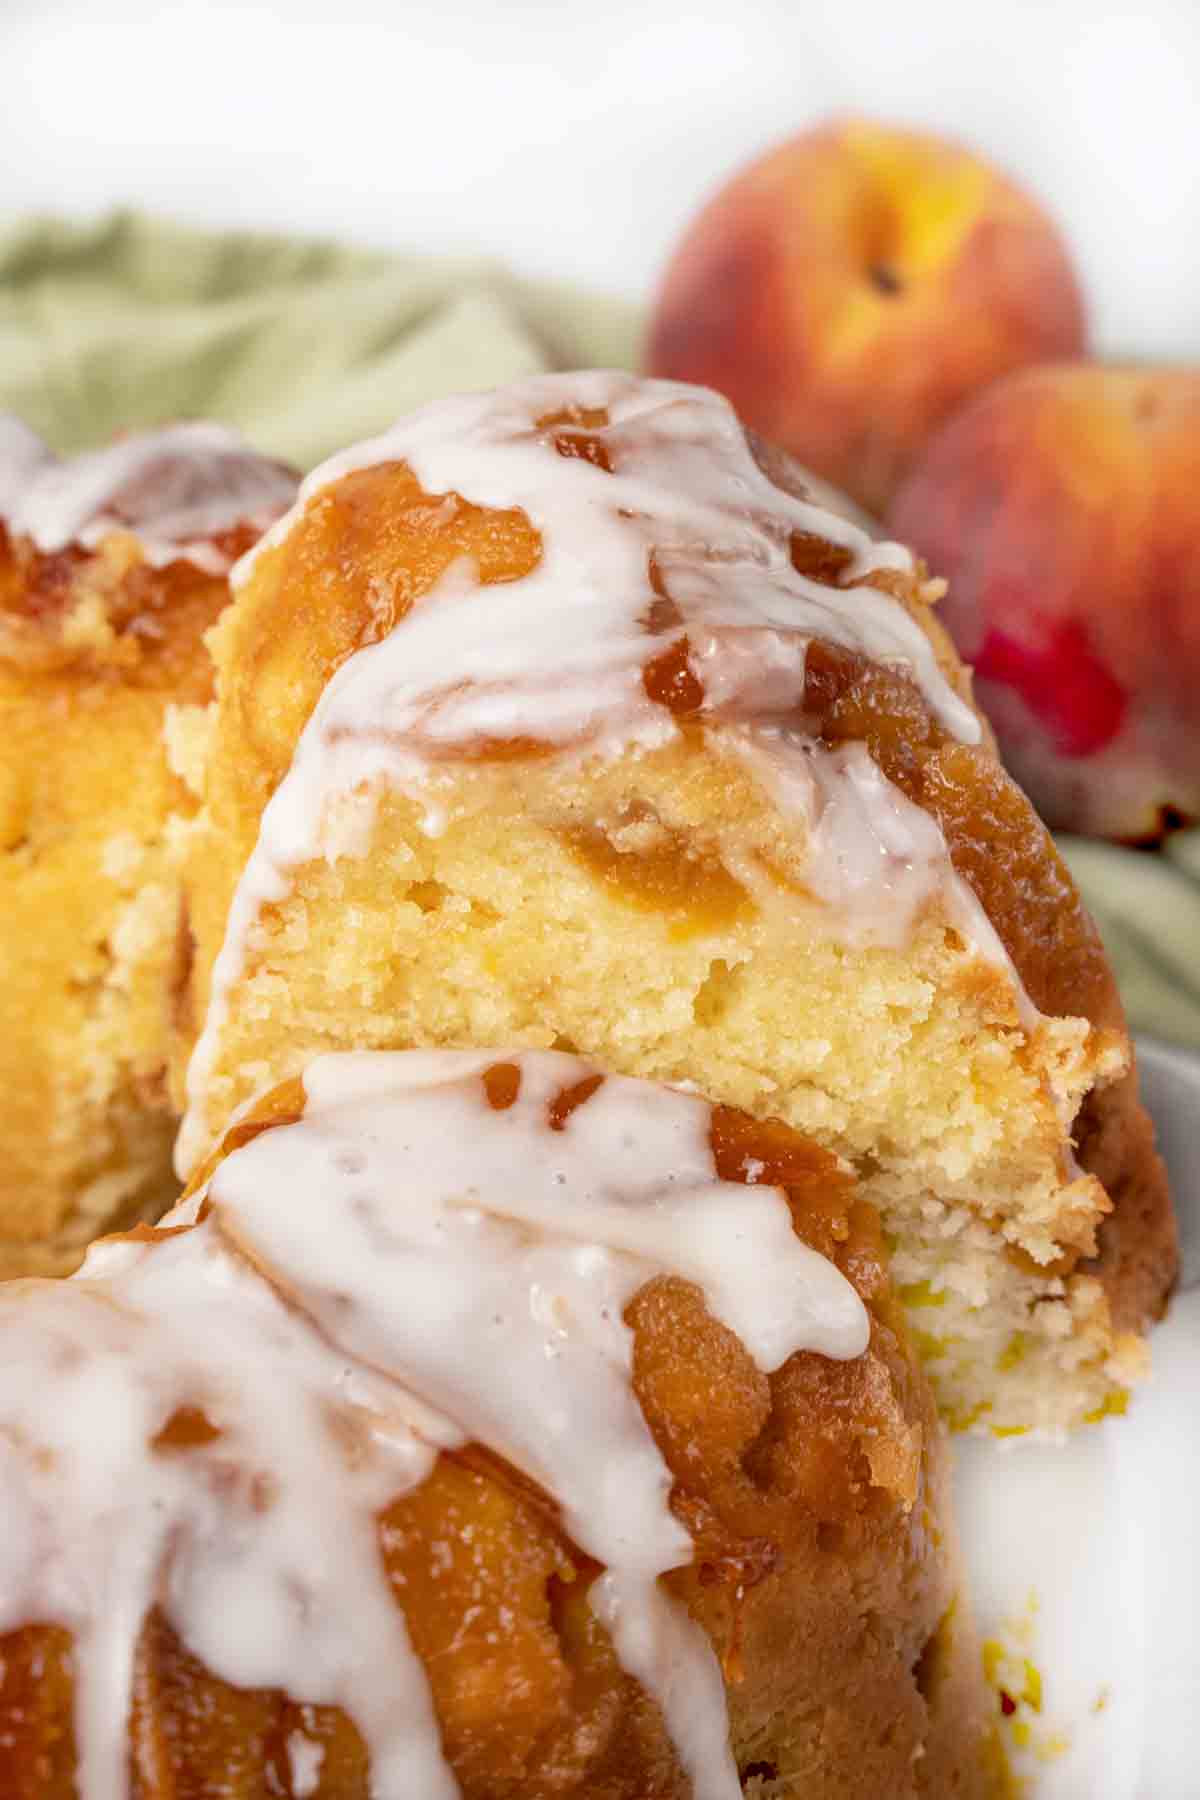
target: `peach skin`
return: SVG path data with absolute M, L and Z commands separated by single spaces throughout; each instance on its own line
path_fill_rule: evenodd
M 805 132 L 739 173 L 699 214 L 668 268 L 651 323 L 645 360 L 651 373 L 710 385 L 729 397 L 747 424 L 880 514 L 933 430 L 978 389 L 1024 364 L 1083 354 L 1086 334 L 1082 297 L 1061 236 L 1041 207 L 983 159 L 937 137 L 851 119 Z
M 1126 841 L 1147 842 L 1200 815 L 1200 542 L 1196 528 L 1196 495 L 1200 488 L 1200 370 L 1070 365 L 1017 373 L 979 397 L 937 435 L 892 507 L 888 525 L 950 580 L 942 615 L 961 652 L 975 666 L 976 695 L 993 722 L 1006 763 L 1053 827 Z

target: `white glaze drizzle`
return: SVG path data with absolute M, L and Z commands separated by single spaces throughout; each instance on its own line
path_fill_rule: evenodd
M 324 1759 L 324 1749 L 322 1745 L 305 1736 L 302 1732 L 294 1731 L 289 1736 L 287 1743 L 290 1783 L 293 1800 L 308 1800 L 319 1791 L 321 1770 Z
M 0 1287 L 0 1632 L 33 1622 L 60 1623 L 74 1633 L 80 1800 L 118 1800 L 124 1791 L 133 1648 L 147 1610 L 158 1602 L 185 1645 L 217 1675 L 237 1685 L 280 1688 L 300 1703 L 342 1705 L 368 1743 L 373 1800 L 449 1800 L 458 1790 L 442 1757 L 426 1683 L 386 1579 L 375 1536 L 378 1510 L 428 1475 L 437 1449 L 476 1440 L 524 1471 L 557 1501 L 570 1536 L 606 1568 L 590 1597 L 622 1663 L 658 1699 L 697 1800 L 736 1800 L 741 1791 L 728 1746 L 723 1684 L 709 1642 L 657 1580 L 692 1557 L 691 1541 L 668 1507 L 671 1479 L 632 1393 L 632 1336 L 621 1315 L 638 1288 L 660 1271 L 685 1275 L 766 1371 L 805 1348 L 848 1359 L 865 1349 L 870 1329 L 862 1302 L 836 1268 L 796 1238 L 780 1191 L 721 1182 L 711 1154 L 709 1106 L 679 1091 L 610 1076 L 553 1131 L 549 1101 L 595 1071 L 584 1061 L 548 1052 L 408 1052 L 322 1057 L 307 1070 L 305 1115 L 232 1152 L 208 1184 L 209 1215 L 179 1236 L 97 1246 L 74 1281 Z M 165 1454 L 149 1447 L 174 1411 L 198 1406 L 222 1434 L 210 1444 Z M 520 1070 L 520 1093 L 505 1111 L 488 1105 L 482 1074 L 499 1060 Z M 198 1194 L 166 1222 L 187 1225 L 200 1215 Z
M 57 459 L 37 433 L 13 415 L 0 413 L 0 521 L 7 521 L 20 498 L 39 477 L 56 464 Z
M 586 371 L 534 377 L 501 389 L 432 402 L 375 439 L 336 455 L 305 479 L 294 507 L 238 565 L 234 585 L 244 586 L 262 552 L 284 541 L 312 498 L 349 473 L 388 462 L 405 462 L 428 495 L 458 494 L 477 506 L 522 510 L 543 537 L 540 561 L 525 579 L 493 586 L 480 606 L 474 580 L 457 581 L 421 602 L 371 656 L 371 717 L 351 719 L 351 728 L 408 737 L 435 751 L 485 736 L 529 732 L 553 742 L 659 740 L 662 710 L 645 693 L 641 677 L 658 638 L 663 649 L 686 631 L 695 665 L 716 713 L 795 705 L 806 642 L 818 637 L 910 674 L 945 727 L 967 742 L 979 741 L 979 721 L 942 674 L 928 638 L 899 601 L 864 581 L 873 571 L 912 569 L 910 553 L 897 544 L 877 543 L 848 519 L 779 489 L 756 464 L 733 408 L 711 390 L 613 372 Z M 554 449 L 555 433 L 589 429 L 565 422 L 539 429 L 536 421 L 572 409 L 607 413 L 609 424 L 589 431 L 609 451 L 612 473 Z M 800 531 L 845 548 L 850 558 L 838 587 L 808 579 L 792 566 L 791 538 Z M 652 553 L 682 620 L 650 632 L 648 562 Z M 786 683 L 777 695 L 763 692 L 764 652 L 778 656 Z
M 480 592 L 472 566 L 456 564 L 384 640 L 351 656 L 333 675 L 299 741 L 291 768 L 263 813 L 258 841 L 239 882 L 212 974 L 209 1007 L 188 1071 L 188 1106 L 175 1153 L 181 1174 L 195 1166 L 212 1136 L 204 1105 L 233 986 L 245 968 L 247 942 L 263 906 L 285 899 L 296 867 L 322 854 L 332 860 L 347 847 L 327 834 L 331 801 L 381 781 L 401 786 L 427 802 L 428 830 L 439 825 L 428 782 L 432 765 L 482 737 L 533 736 L 573 750 L 604 754 L 667 742 L 679 729 L 671 713 L 648 697 L 643 679 L 647 662 L 685 633 L 710 719 L 762 722 L 796 709 L 810 640 L 824 639 L 910 673 L 943 723 L 968 742 L 979 739 L 979 722 L 943 676 L 926 636 L 897 599 L 862 581 L 873 570 L 912 567 L 900 545 L 878 544 L 849 520 L 778 489 L 757 466 L 732 408 L 710 391 L 621 374 L 587 372 L 538 377 L 492 393 L 462 396 L 425 407 L 381 437 L 333 458 L 304 481 L 296 506 L 236 568 L 233 583 L 244 587 L 263 551 L 284 541 L 313 497 L 348 473 L 383 462 L 404 461 L 430 495 L 457 493 L 477 505 L 523 509 L 542 536 L 542 556 L 530 576 Z M 591 432 L 606 446 L 613 473 L 555 450 L 554 433 L 571 425 L 538 427 L 537 420 L 573 409 L 606 412 L 610 423 Z M 796 531 L 822 537 L 849 552 L 843 587 L 798 575 L 789 547 Z M 675 609 L 675 622 L 649 630 L 651 554 Z M 888 895 L 862 883 L 828 883 L 834 905 L 866 900 L 877 910 Z M 956 881 L 944 844 L 929 889 Z
M 263 531 L 294 502 L 297 480 L 288 469 L 255 453 L 236 432 L 211 422 L 187 422 L 131 434 L 99 450 L 59 459 L 20 420 L 0 415 L 0 515 L 12 536 L 26 536 L 45 554 L 75 545 L 92 550 L 115 531 L 134 534 L 147 560 L 156 566 L 183 559 L 213 574 L 225 574 L 233 561 L 213 540 L 239 524 Z
M 805 877 L 815 896 L 837 911 L 846 940 L 903 947 L 935 897 L 947 922 L 958 932 L 969 952 L 1004 972 L 1012 987 L 1014 1005 L 1023 1027 L 1032 1031 L 1040 1016 L 1027 995 L 1019 974 L 978 897 L 949 861 L 945 840 L 937 820 L 913 802 L 883 774 L 864 743 L 854 741 L 829 750 L 787 726 L 728 727 L 717 734 L 719 741 L 733 750 L 789 817 L 804 823 L 806 842 Z M 749 864 L 737 867 L 731 846 L 726 858 L 747 887 L 763 889 L 763 877 Z
M 73 1281 L 0 1286 L 0 1512 L 0 1630 L 35 1621 L 62 1624 L 75 1637 L 75 1726 L 80 1800 L 122 1800 L 127 1791 L 128 1729 L 135 1644 L 148 1608 L 159 1602 L 190 1650 L 226 1680 L 245 1685 L 284 1685 L 296 1701 L 340 1703 L 352 1712 L 371 1745 L 379 1796 L 402 1795 L 405 1763 L 431 1800 L 451 1800 L 425 1682 L 414 1665 L 403 1620 L 381 1583 L 374 1513 L 425 1475 L 434 1452 L 408 1429 L 387 1382 L 353 1369 L 206 1225 L 183 1237 L 144 1245 L 100 1245 Z M 200 1405 L 223 1432 L 207 1449 L 163 1455 L 147 1448 L 174 1412 Z M 335 1449 L 334 1420 L 362 1446 L 353 1461 Z M 390 1670 L 393 1692 L 381 1693 L 380 1667 Z M 336 1521 L 337 1556 L 328 1555 L 328 1534 Z

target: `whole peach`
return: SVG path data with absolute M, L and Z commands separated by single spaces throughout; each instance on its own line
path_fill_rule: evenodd
M 1020 372 L 982 394 L 936 436 L 891 508 L 888 529 L 914 546 L 950 584 L 941 614 L 964 657 L 974 665 L 976 695 L 994 725 L 1005 760 L 1051 826 L 1120 840 L 1149 841 L 1200 813 L 1200 371 L 1061 365 Z
M 937 137 L 850 119 L 807 131 L 739 173 L 699 214 L 669 266 L 649 329 L 646 360 L 650 372 L 706 384 L 726 394 L 749 424 L 877 514 L 881 512 L 934 428 L 979 388 L 1019 366 L 1083 353 L 1086 332 L 1081 296 L 1064 244 L 1044 210 L 985 161 Z

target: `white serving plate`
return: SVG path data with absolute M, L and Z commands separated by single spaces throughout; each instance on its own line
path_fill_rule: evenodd
M 1152 1337 L 1153 1373 L 1124 1418 L 1108 1420 L 1064 1446 L 958 1439 L 955 1449 L 959 1517 L 982 1635 L 1013 1642 L 1012 1621 L 1021 1621 L 1029 1633 L 1028 1655 L 1043 1675 L 1043 1713 L 1032 1723 L 1035 1740 L 1063 1740 L 1047 1761 L 1026 1750 L 1013 1759 L 1035 1800 L 1200 1800 L 1200 1057 L 1144 1041 L 1139 1045 L 1144 1090 L 1171 1173 L 1184 1247 L 1183 1277 L 1168 1318 Z

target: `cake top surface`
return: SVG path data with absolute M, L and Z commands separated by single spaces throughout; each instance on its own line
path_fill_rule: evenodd
M 375 1545 L 379 1510 L 427 1476 L 439 1450 L 478 1442 L 535 1481 L 556 1505 L 570 1538 L 603 1568 L 589 1595 L 622 1663 L 659 1701 L 698 1800 L 736 1800 L 720 1675 L 707 1641 L 656 1578 L 692 1560 L 691 1539 L 670 1508 L 671 1476 L 634 1396 L 627 1305 L 646 1282 L 666 1272 L 692 1281 L 765 1372 L 803 1348 L 846 1360 L 867 1349 L 869 1316 L 849 1280 L 798 1237 L 782 1190 L 720 1178 L 711 1107 L 693 1094 L 612 1076 L 557 1052 L 363 1054 L 321 1058 L 262 1111 L 270 1126 L 233 1149 L 159 1231 L 101 1243 L 69 1283 L 12 1283 L 0 1297 L 0 1634 L 31 1622 L 58 1622 L 74 1636 L 80 1800 L 108 1800 L 123 1789 L 134 1648 L 145 1616 L 157 1601 L 187 1648 L 224 1681 L 343 1707 L 367 1740 L 378 1800 L 454 1795 L 420 1665 L 413 1657 Z M 340 1554 L 323 1554 L 334 1521 Z
M 289 469 L 254 452 L 236 432 L 211 422 L 185 422 L 133 433 L 101 449 L 60 459 L 36 434 L 12 415 L 0 415 L 0 519 L 14 537 L 28 537 L 41 552 L 51 553 L 75 546 L 91 550 L 114 531 L 135 535 L 147 560 L 157 565 L 185 559 L 213 573 L 225 573 L 234 557 L 218 540 L 239 525 L 264 530 L 294 501 L 297 479 Z
M 671 712 L 754 717 L 793 706 L 807 642 L 820 638 L 910 674 L 945 727 L 966 742 L 979 741 L 978 720 L 941 671 L 929 639 L 902 603 L 870 579 L 885 573 L 912 575 L 911 555 L 897 544 L 878 543 L 850 520 L 776 485 L 761 467 L 731 406 L 710 390 L 616 372 L 588 371 L 534 377 L 496 390 L 439 400 L 406 417 L 385 434 L 331 458 L 304 481 L 295 506 L 238 567 L 236 582 L 249 581 L 259 557 L 288 538 L 313 500 L 348 474 L 387 463 L 405 463 L 428 496 L 460 496 L 475 506 L 524 513 L 541 537 L 541 554 L 530 574 L 492 589 L 486 609 L 473 605 L 478 572 L 460 563 L 399 622 L 383 645 L 372 646 L 372 684 L 357 671 L 349 727 L 377 726 L 431 754 L 521 734 L 555 743 L 655 741 L 669 729 Z M 686 672 L 660 660 L 686 639 Z

